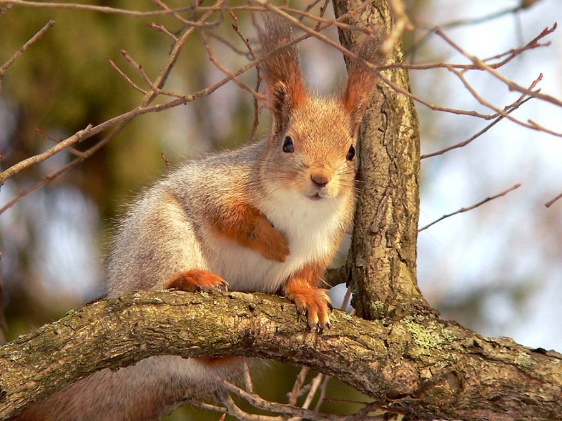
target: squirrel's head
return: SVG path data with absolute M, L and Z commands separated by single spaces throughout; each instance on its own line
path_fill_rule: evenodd
M 287 21 L 272 14 L 266 14 L 258 31 L 262 54 L 266 56 L 259 66 L 266 84 L 267 104 L 274 118 L 261 174 L 272 182 L 275 189 L 292 191 L 313 201 L 352 195 L 354 188 L 356 139 L 359 127 L 376 83 L 376 75 L 358 61 L 350 61 L 347 83 L 340 98 L 319 98 L 312 95 L 305 88 L 296 45 L 284 46 L 293 40 L 292 29 Z M 365 42 L 357 54 L 362 61 L 381 61 L 378 51 L 382 38 Z

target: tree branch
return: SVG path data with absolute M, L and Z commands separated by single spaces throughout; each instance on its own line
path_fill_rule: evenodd
M 518 183 L 513 186 L 495 195 L 486 198 L 473 205 L 467 207 L 463 207 L 456 211 L 442 216 L 436 220 L 420 228 L 419 228 L 418 232 L 421 232 L 427 229 L 441 221 L 455 215 L 462 213 L 467 212 L 476 208 L 488 202 L 504 196 L 514 190 L 519 188 L 522 184 Z
M 306 365 L 338 378 L 369 396 L 384 407 L 422 419 L 441 417 L 466 420 L 479 419 L 555 419 L 562 411 L 560 392 L 562 385 L 561 355 L 540 350 L 530 350 L 507 339 L 491 339 L 483 337 L 452 322 L 445 322 L 430 316 L 409 317 L 368 322 L 334 310 L 332 328 L 319 335 L 307 329 L 305 319 L 299 320 L 294 305 L 285 299 L 262 294 L 226 293 L 213 295 L 159 291 L 128 294 L 117 299 L 103 301 L 71 311 L 66 317 L 0 348 L 0 418 L 16 415 L 28 403 L 51 394 L 68 384 L 104 368 L 116 369 L 155 355 L 179 355 L 184 357 L 221 356 L 249 356 L 275 359 L 287 363 Z

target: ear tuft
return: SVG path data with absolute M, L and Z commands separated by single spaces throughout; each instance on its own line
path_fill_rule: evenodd
M 275 133 L 285 130 L 291 115 L 295 109 L 301 106 L 307 100 L 307 93 L 304 86 L 301 68 L 297 49 L 295 45 L 282 47 L 293 40 L 293 32 L 290 23 L 284 19 L 272 13 L 265 13 L 261 23 L 257 28 L 260 45 L 260 52 L 262 56 L 278 49 L 280 50 L 263 60 L 259 65 L 260 70 L 267 85 L 266 92 L 268 99 L 268 105 L 274 118 Z
M 363 41 L 356 52 L 359 60 L 350 59 L 348 66 L 348 77 L 347 84 L 342 96 L 342 100 L 344 107 L 350 115 L 352 120 L 352 133 L 356 134 L 360 125 L 376 84 L 377 76 L 371 69 L 361 62 L 362 60 L 375 65 L 383 65 L 385 61 L 385 57 L 381 51 L 381 46 L 385 38 L 383 31 L 373 31 L 371 36 Z

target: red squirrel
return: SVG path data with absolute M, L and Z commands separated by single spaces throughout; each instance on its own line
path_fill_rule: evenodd
M 212 155 L 185 163 L 143 193 L 120 225 L 110 255 L 107 280 L 107 297 L 113 298 L 132 290 L 176 289 L 190 292 L 228 289 L 238 291 L 280 292 L 295 303 L 299 312 L 306 315 L 309 327 L 320 330 L 330 327 L 330 302 L 326 292 L 318 287 L 325 270 L 337 251 L 345 230 L 352 222 L 355 199 L 355 150 L 358 130 L 376 82 L 376 75 L 358 61 L 350 61 L 347 83 L 340 97 L 318 98 L 305 88 L 296 46 L 281 47 L 294 39 L 290 23 L 269 13 L 258 30 L 261 53 L 267 56 L 259 65 L 266 83 L 267 104 L 274 120 L 268 138 L 232 151 Z M 158 418 L 187 398 L 218 389 L 221 378 L 229 378 L 237 373 L 240 362 L 235 359 L 184 359 L 173 355 L 150 358 L 117 371 L 103 370 L 71 385 L 44 401 L 34 404 L 20 416 L 18 420 L 149 420 Z M 358 53 L 361 60 L 381 62 L 377 52 L 382 39 L 368 39 Z

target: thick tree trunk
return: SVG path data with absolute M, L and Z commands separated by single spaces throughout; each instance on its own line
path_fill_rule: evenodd
M 394 91 L 381 80 L 377 86 L 363 124 L 360 139 L 358 185 L 360 193 L 355 219 L 355 225 L 348 270 L 350 281 L 355 294 L 353 303 L 359 316 L 369 320 L 395 315 L 399 316 L 430 310 L 417 285 L 416 266 L 417 235 L 419 210 L 420 144 L 417 113 L 411 99 Z M 371 28 L 384 28 L 389 33 L 392 25 L 392 18 L 386 0 L 376 0 L 368 7 L 363 7 L 362 13 L 353 16 L 351 23 L 360 27 Z M 334 0 L 336 18 L 362 7 L 363 2 L 358 0 Z M 402 68 L 383 72 L 395 84 L 408 91 L 410 87 L 408 72 Z M 344 30 L 340 32 L 340 40 L 343 46 L 352 51 L 360 40 L 355 33 Z M 389 63 L 402 63 L 401 45 L 397 45 L 388 59 Z
M 371 397 L 383 407 L 402 412 L 416 419 L 446 418 L 468 420 L 559 419 L 562 412 L 562 356 L 542 350 L 529 350 L 507 339 L 487 339 L 451 322 L 439 321 L 430 316 L 367 321 L 334 311 L 332 328 L 319 335 L 307 329 L 304 317 L 299 320 L 294 304 L 282 298 L 261 294 L 228 293 L 212 295 L 162 291 L 129 294 L 117 299 L 99 302 L 74 311 L 64 318 L 0 348 L 0 418 L 4 419 L 19 412 L 27 403 L 50 394 L 66 385 L 100 369 L 130 365 L 148 356 L 170 354 L 186 357 L 243 355 L 271 358 L 290 363 L 310 366 L 338 378 Z

